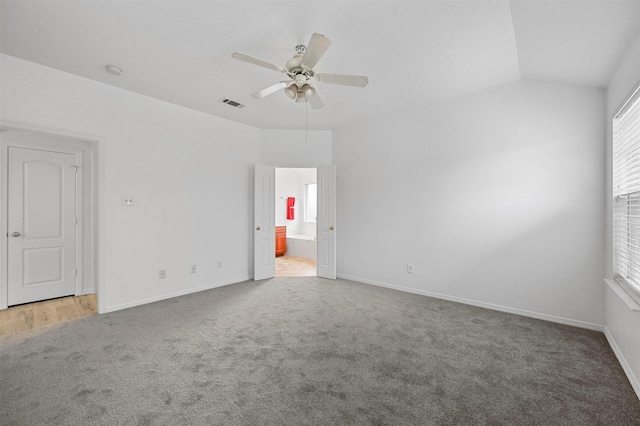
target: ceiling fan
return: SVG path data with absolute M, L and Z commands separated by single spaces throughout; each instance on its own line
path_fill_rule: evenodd
M 233 58 L 286 74 L 290 80 L 282 81 L 252 94 L 254 98 L 261 99 L 283 89 L 285 94 L 294 101 L 303 103 L 308 101 L 312 108 L 317 109 L 325 106 L 317 94 L 315 88 L 309 83 L 314 77 L 319 81 L 326 83 L 360 87 L 364 87 L 369 83 L 366 76 L 320 73 L 316 73 L 313 68 L 327 50 L 331 43 L 329 39 L 321 34 L 314 33 L 307 46 L 301 45 L 296 46 L 296 54 L 282 67 L 242 53 L 236 52 L 232 54 Z

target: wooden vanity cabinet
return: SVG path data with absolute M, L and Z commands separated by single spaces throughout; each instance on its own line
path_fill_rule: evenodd
M 275 251 L 276 257 L 283 256 L 286 251 L 286 226 L 275 226 Z

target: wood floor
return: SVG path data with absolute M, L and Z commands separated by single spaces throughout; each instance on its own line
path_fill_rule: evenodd
M 285 256 L 276 257 L 276 277 L 301 276 L 316 276 L 316 264 L 315 260 L 292 256 L 284 255 Z
M 95 294 L 72 297 L 66 297 L 28 304 L 11 307 L 5 310 L 0 310 L 0 336 L 11 334 L 30 329 L 46 326 L 93 315 L 97 313 L 97 299 Z

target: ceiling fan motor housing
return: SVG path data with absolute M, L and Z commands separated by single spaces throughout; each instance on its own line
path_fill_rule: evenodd
M 293 79 L 295 79 L 297 75 L 302 75 L 306 77 L 314 77 L 314 71 L 300 64 L 305 54 L 301 53 L 297 53 L 286 63 L 285 68 L 287 75 Z

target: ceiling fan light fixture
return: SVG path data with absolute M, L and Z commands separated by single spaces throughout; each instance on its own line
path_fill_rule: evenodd
M 298 92 L 298 87 L 293 83 L 285 88 L 284 91 L 288 98 L 295 100 L 297 96 Z
M 311 99 L 314 95 L 315 97 L 316 92 L 314 88 L 308 84 L 304 84 L 301 88 L 300 90 L 306 99 Z

